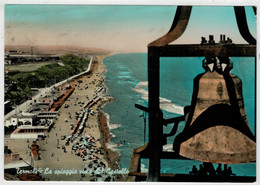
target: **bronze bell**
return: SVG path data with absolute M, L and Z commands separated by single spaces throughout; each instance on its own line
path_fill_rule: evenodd
M 194 80 L 194 86 L 191 106 L 185 108 L 186 125 L 182 133 L 176 136 L 173 146 L 173 149 L 181 155 L 185 157 L 205 162 L 220 163 L 244 163 L 256 160 L 256 140 L 249 127 L 245 112 L 242 93 L 242 84 L 240 79 L 229 72 L 232 68 L 232 64 L 228 57 L 219 58 L 211 57 L 207 57 L 203 62 L 203 66 L 206 70 L 206 72 L 197 76 Z

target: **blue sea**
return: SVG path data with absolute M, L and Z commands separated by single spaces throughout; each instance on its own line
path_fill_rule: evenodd
M 123 53 L 113 55 L 104 59 L 104 63 L 107 69 L 106 76 L 106 84 L 110 95 L 116 98 L 116 101 L 110 103 L 105 106 L 104 111 L 110 115 L 110 124 L 120 124 L 120 126 L 110 131 L 115 135 L 112 139 L 113 143 L 119 144 L 118 150 L 121 154 L 119 161 L 120 168 L 129 168 L 133 149 L 142 145 L 148 140 L 148 119 L 145 124 L 143 116 L 143 112 L 134 106 L 135 103 L 147 106 L 147 101 L 142 98 L 142 95 L 134 90 L 139 83 L 147 81 L 147 53 Z M 190 105 L 191 101 L 193 86 L 193 79 L 199 74 L 204 72 L 202 65 L 203 57 L 188 57 L 184 58 L 176 57 L 168 58 L 161 58 L 160 65 L 160 97 L 170 101 L 179 108 Z M 239 77 L 242 81 L 245 107 L 247 116 L 251 130 L 254 134 L 255 116 L 255 62 L 254 58 L 234 57 L 230 59 L 233 63 L 233 69 L 231 72 Z M 166 173 L 189 173 L 194 165 L 199 166 L 202 162 L 191 160 L 161 160 L 162 166 L 161 172 Z M 244 176 L 256 176 L 256 164 L 235 164 L 233 165 L 227 165 L 232 167 L 232 171 L 237 175 Z M 179 115 L 178 111 L 175 113 L 164 110 L 164 118 L 171 118 Z M 142 169 L 148 169 L 148 160 L 142 160 Z M 165 133 L 170 132 L 172 125 L 163 128 Z M 185 124 L 180 124 L 178 130 L 179 133 L 183 128 Z M 172 143 L 174 138 L 168 138 L 168 143 Z M 147 87 L 144 86 L 142 90 L 147 91 Z M 143 131 L 146 126 L 146 133 Z M 215 168 L 218 165 L 214 164 Z

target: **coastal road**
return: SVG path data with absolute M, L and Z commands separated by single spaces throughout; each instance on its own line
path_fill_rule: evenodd
M 91 71 L 93 62 L 94 56 L 91 56 L 91 58 L 89 64 L 87 68 L 87 70 L 75 75 L 64 80 L 53 85 L 49 87 L 39 89 L 39 93 L 32 97 L 32 100 L 28 100 L 26 101 L 4 116 L 5 127 L 6 125 L 6 120 L 10 119 L 12 116 L 16 115 L 21 112 L 26 112 L 28 109 L 30 105 L 30 103 L 34 104 L 35 100 L 37 102 L 39 102 L 41 98 L 47 95 L 51 92 L 52 88 L 58 87 L 59 86 L 63 84 L 84 74 L 86 74 L 90 72 Z
M 90 160 L 83 161 L 81 157 L 75 155 L 71 148 L 73 145 L 66 146 L 65 144 L 65 140 L 61 140 L 61 137 L 70 135 L 71 132 L 70 125 L 76 123 L 78 119 L 75 119 L 75 113 L 81 111 L 82 107 L 80 102 L 86 102 L 93 98 L 96 87 L 97 89 L 98 82 L 101 82 L 103 77 L 102 75 L 95 75 L 95 73 L 104 74 L 105 68 L 104 64 L 100 60 L 96 66 L 95 64 L 94 73 L 89 78 L 85 75 L 81 77 L 82 83 L 78 83 L 72 95 L 68 99 L 64 105 L 60 109 L 60 114 L 54 126 L 50 131 L 48 135 L 45 140 L 41 140 L 38 142 L 40 146 L 41 160 L 34 162 L 34 166 L 38 168 L 45 169 L 60 169 L 73 170 L 71 169 L 81 170 L 86 167 L 86 165 L 94 162 Z M 83 135 L 90 135 L 96 139 L 96 148 L 101 148 L 101 135 L 98 124 L 98 105 L 94 105 L 92 108 L 94 112 L 94 115 L 90 115 L 87 121 L 86 126 L 83 132 Z M 13 152 L 18 152 L 24 160 L 30 162 L 30 159 L 28 145 L 32 145 L 31 144 L 33 140 L 30 140 L 28 144 L 26 140 L 22 140 L 6 139 L 9 147 Z M 42 176 L 50 180 L 61 181 L 73 180 L 77 181 L 81 180 L 88 181 L 92 178 L 94 178 L 87 174 L 85 178 L 78 174 L 72 175 L 63 175 L 47 174 L 47 173 Z M 107 167 L 108 165 L 104 155 L 98 154 L 99 160 L 98 158 L 99 163 L 102 161 Z M 61 149 L 63 148 L 57 148 L 57 144 L 61 147 L 65 145 L 67 151 L 66 153 Z M 65 104 L 69 104 L 69 107 L 65 108 Z M 88 85 L 87 89 L 83 88 Z M 87 158 L 92 154 L 88 154 Z M 86 168 L 90 169 L 89 167 Z

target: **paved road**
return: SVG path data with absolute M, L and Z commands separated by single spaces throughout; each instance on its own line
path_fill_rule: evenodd
M 78 77 L 89 72 L 92 68 L 93 60 L 94 56 L 92 56 L 90 60 L 90 62 L 86 71 L 84 71 L 78 74 L 68 78 L 49 87 L 39 89 L 39 93 L 32 97 L 32 100 L 28 100 L 20 105 L 16 108 L 7 114 L 4 118 L 4 122 L 9 119 L 14 115 L 22 111 L 22 112 L 26 112 L 26 109 L 27 111 L 31 103 L 33 104 L 36 99 L 36 102 L 39 102 L 40 99 L 50 93 L 52 89 L 65 83 L 68 81 Z M 5 124 L 6 126 L 6 123 Z

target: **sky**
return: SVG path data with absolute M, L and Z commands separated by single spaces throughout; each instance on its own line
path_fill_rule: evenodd
M 5 31 L 4 33 L 5 45 L 28 45 L 32 46 L 43 45 L 55 45 L 76 46 L 106 49 L 115 52 L 146 52 L 148 44 L 167 33 L 172 23 L 177 6 L 153 6 L 101 5 L 5 5 Z M 220 34 L 224 34 L 232 39 L 234 43 L 246 43 L 240 35 L 236 23 L 233 6 L 193 6 L 189 23 L 186 30 L 182 36 L 173 43 L 177 44 L 190 43 L 195 44 L 199 44 L 202 36 L 208 38 L 208 35 L 213 35 L 218 43 Z M 252 7 L 246 7 L 248 23 L 251 34 L 256 38 L 256 19 Z

